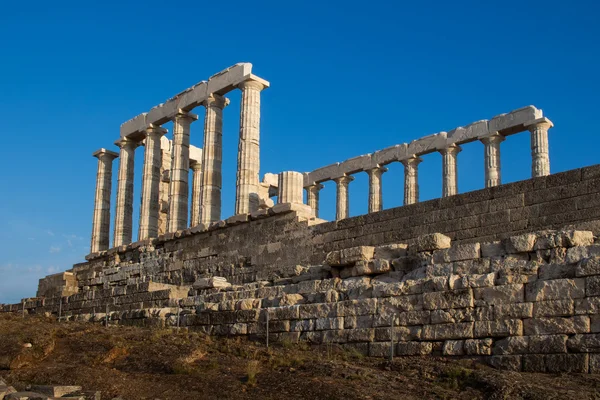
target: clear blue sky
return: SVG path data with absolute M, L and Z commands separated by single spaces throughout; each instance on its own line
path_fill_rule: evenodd
M 0 114 L 2 121 L 0 223 L 0 304 L 36 294 L 37 278 L 69 268 L 89 251 L 96 164 L 90 153 L 100 147 L 114 148 L 121 123 L 161 102 L 184 89 L 237 62 L 252 62 L 256 73 L 271 82 L 271 88 L 263 92 L 261 143 L 262 173 L 289 170 L 308 171 L 318 167 L 533 104 L 557 125 L 549 134 L 552 173 L 599 163 L 596 142 L 600 60 L 598 51 L 600 6 L 594 1 L 432 1 L 426 2 L 360 1 L 252 2 L 62 1 L 4 2 L 0 16 Z M 233 213 L 240 94 L 233 92 L 224 119 L 224 217 Z M 529 135 L 511 136 L 503 145 L 503 181 L 510 182 L 530 177 Z M 463 192 L 483 187 L 483 152 L 481 143 L 466 145 L 459 157 L 459 190 Z M 441 157 L 437 154 L 426 157 L 420 168 L 421 200 L 441 196 Z M 385 208 L 402 205 L 402 166 L 394 163 L 383 179 Z M 367 175 L 361 173 L 351 185 L 351 216 L 367 211 Z M 322 193 L 321 209 L 324 218 L 334 218 L 335 187 L 329 183 Z M 192 144 L 202 146 L 202 121 L 192 124 Z M 136 179 L 139 183 L 142 154 L 138 149 Z

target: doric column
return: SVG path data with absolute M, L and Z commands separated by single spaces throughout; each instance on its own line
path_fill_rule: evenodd
M 303 204 L 303 174 L 299 172 L 291 171 L 280 172 L 278 176 L 278 204 L 286 203 Z
M 349 195 L 348 186 L 350 182 L 354 180 L 354 177 L 347 175 L 334 179 L 337 185 L 336 210 L 336 220 L 344 219 L 349 217 Z
M 118 157 L 117 153 L 102 148 L 92 154 L 98 159 L 98 163 L 96 185 L 92 231 L 91 246 L 91 253 L 107 250 L 109 247 L 110 223 L 110 205 L 111 189 L 112 163 L 114 159 Z
M 157 237 L 158 233 L 159 195 L 161 155 L 161 137 L 167 133 L 167 130 L 159 126 L 151 125 L 145 130 L 145 142 L 144 161 L 142 181 L 142 200 L 140 212 L 138 240 L 142 240 Z
M 401 161 L 405 168 L 404 185 L 404 205 L 407 205 L 417 203 L 419 199 L 418 166 L 422 159 L 416 155 L 412 157 Z
M 190 126 L 192 122 L 198 119 L 197 115 L 179 110 L 173 120 L 173 150 L 170 178 L 169 197 L 168 232 L 174 232 L 187 228 L 189 188 L 188 182 L 189 176 L 189 157 L 190 135 Z
M 550 174 L 549 148 L 548 143 L 548 129 L 554 126 L 548 118 L 541 118 L 536 120 L 531 124 L 525 127 L 531 132 L 532 175 L 533 178 L 542 176 L 546 176 Z
M 446 197 L 454 195 L 458 193 L 457 168 L 457 155 L 463 149 L 459 146 L 451 143 L 447 148 L 440 150 L 442 157 L 442 166 L 443 184 L 442 197 Z
M 317 183 L 316 184 L 306 187 L 307 195 L 307 203 L 311 208 L 313 212 L 313 217 L 319 218 L 319 191 L 325 187 L 321 184 Z
M 116 201 L 115 220 L 113 243 L 113 247 L 130 244 L 132 241 L 132 226 L 133 206 L 134 184 L 134 160 L 135 150 L 140 143 L 127 138 L 122 138 L 114 143 L 120 147 L 117 193 Z
M 201 180 L 200 189 L 200 200 L 197 206 L 201 208 L 195 212 L 199 215 L 198 222 L 192 225 L 194 226 L 201 223 L 207 225 L 221 219 L 221 199 L 222 177 L 222 133 L 223 123 L 222 119 L 223 109 L 229 104 L 229 100 L 222 96 L 212 94 L 203 103 L 206 109 L 204 129 L 203 155 Z
M 195 162 L 191 167 L 193 172 L 192 185 L 192 201 L 190 221 L 191 221 L 190 226 L 192 227 L 196 226 L 200 224 L 200 212 L 201 190 L 202 174 L 201 172 L 202 168 L 202 164 L 199 162 Z
M 381 182 L 382 174 L 387 171 L 387 168 L 380 166 L 373 168 L 366 171 L 369 177 L 369 191 L 368 212 L 371 213 L 379 211 L 383 209 L 382 187 Z
M 485 179 L 485 188 L 501 185 L 501 170 L 500 147 L 500 143 L 504 141 L 505 137 L 496 132 L 490 135 L 480 139 L 484 146 Z
M 259 199 L 258 193 L 260 162 L 259 146 L 260 102 L 260 92 L 266 87 L 263 83 L 253 80 L 242 82 L 238 87 L 242 90 L 241 103 L 240 132 L 238 155 L 238 164 L 236 190 L 236 199 L 235 214 L 246 214 L 258 209 Z

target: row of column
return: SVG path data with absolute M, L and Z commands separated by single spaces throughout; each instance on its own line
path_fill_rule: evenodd
M 525 127 L 531 132 L 532 172 L 532 178 L 550 175 L 550 168 L 548 150 L 548 129 L 554 125 L 546 118 L 542 118 Z M 500 143 L 506 140 L 504 136 L 496 132 L 479 140 L 484 144 L 485 188 L 501 185 Z M 453 144 L 439 151 L 442 156 L 442 198 L 458 194 L 457 159 L 458 153 L 462 150 L 460 146 Z M 419 156 L 414 156 L 401 161 L 405 168 L 404 181 L 404 205 L 413 204 L 419 202 L 418 166 L 422 160 Z M 388 170 L 381 165 L 365 171 L 369 177 L 369 194 L 368 213 L 379 211 L 383 209 L 381 175 Z M 348 174 L 334 179 L 336 186 L 336 220 L 344 219 L 349 217 L 349 183 L 355 179 Z M 312 209 L 315 217 L 319 217 L 319 192 L 324 186 L 319 183 L 306 187 L 308 204 Z
M 112 161 L 120 155 L 116 203 L 113 248 L 132 242 L 132 227 L 135 149 L 142 143 L 125 137 L 115 143 L 120 147 L 120 154 L 101 149 L 93 155 L 99 159 L 98 165 L 95 206 L 92 233 L 91 253 L 109 249 L 110 205 L 110 196 Z M 222 112 L 229 102 L 224 96 L 213 94 L 201 104 L 206 108 L 202 160 L 193 164 L 192 200 L 190 226 L 207 225 L 221 219 L 222 158 Z M 266 86 L 260 82 L 251 80 L 241 83 L 238 87 L 242 91 L 238 155 L 238 167 L 236 183 L 236 214 L 249 213 L 258 208 L 259 156 L 260 93 Z M 190 125 L 199 118 L 190 112 L 181 111 L 173 118 L 173 145 L 169 192 L 168 232 L 173 232 L 187 228 L 188 218 Z M 167 133 L 167 129 L 150 124 L 144 132 L 144 163 L 142 177 L 141 201 L 138 240 L 158 237 L 160 169 L 161 163 L 161 137 Z

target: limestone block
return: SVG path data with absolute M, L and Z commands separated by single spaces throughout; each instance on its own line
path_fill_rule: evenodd
M 551 300 L 549 301 L 543 301 L 534 303 L 534 317 L 551 317 L 566 316 L 570 316 L 574 315 L 574 300 Z
M 417 237 L 414 241 L 409 247 L 409 250 L 413 253 L 417 253 L 427 251 L 432 251 L 436 250 L 449 248 L 451 245 L 451 240 L 449 237 L 439 233 L 435 233 Z
M 385 299 L 378 299 L 377 315 L 382 317 L 384 321 L 389 321 L 389 316 L 393 314 L 396 315 L 401 312 L 408 311 L 423 310 L 423 295 L 402 295 L 402 296 L 383 298 Z
M 339 317 L 333 318 L 319 318 L 315 320 L 315 330 L 320 330 L 343 329 L 344 325 L 343 318 Z
M 488 125 L 489 132 L 499 132 L 505 135 L 516 133 L 526 130 L 525 125 L 529 122 L 543 117 L 542 111 L 532 106 L 528 106 L 523 108 L 515 110 L 509 113 L 498 115 L 489 120 Z
M 339 164 L 339 168 L 338 171 L 342 174 L 350 174 L 367 170 L 371 167 L 371 154 L 366 154 L 368 155 L 363 155 L 359 156 L 346 160 Z M 342 175 L 338 175 L 337 177 Z
M 561 231 L 560 234 L 563 240 L 564 247 L 586 246 L 594 244 L 594 236 L 593 232 L 589 231 L 582 231 L 572 230 L 570 231 Z
M 419 138 L 410 142 L 407 147 L 407 153 L 413 155 L 422 155 L 434 152 L 443 149 L 447 147 L 447 140 L 446 142 L 447 135 L 446 131 L 438 133 Z
M 591 353 L 600 353 L 600 334 L 595 333 L 593 334 L 577 334 L 570 337 L 567 341 L 567 346 L 570 352 Z
M 504 247 L 500 241 L 497 241 L 489 243 L 480 243 L 482 257 L 502 257 L 507 254 Z
M 575 274 L 578 277 L 584 277 L 594 275 L 600 275 L 600 257 L 594 257 L 590 258 L 586 258 L 580 261 L 576 267 Z
M 575 300 L 575 314 L 579 315 L 584 314 L 600 314 L 600 297 L 587 297 L 587 298 Z
M 431 322 L 430 316 L 431 312 L 429 311 L 409 311 L 405 312 L 401 312 L 398 316 L 397 321 L 400 326 L 406 326 L 421 325 L 430 324 Z
M 563 237 L 557 232 L 550 232 L 548 233 L 543 233 L 539 235 L 534 246 L 534 250 L 539 250 L 550 249 L 559 247 L 563 247 Z
M 464 127 L 458 127 L 452 130 L 447 132 L 447 144 L 461 144 L 466 143 L 477 140 L 482 137 L 486 137 L 489 133 L 488 128 L 488 120 L 482 120 L 470 124 Z
M 399 244 L 391 244 L 379 246 L 376 247 L 374 253 L 374 258 L 379 259 L 392 260 L 397 258 L 406 256 L 407 252 L 408 244 L 403 244 L 397 243 Z
M 529 343 L 529 336 L 512 336 L 500 340 L 496 340 L 492 349 L 492 353 L 495 355 L 507 355 L 524 354 L 528 353 Z
M 315 324 L 314 320 L 310 319 L 306 320 L 295 320 L 290 322 L 290 331 L 297 332 L 311 331 L 315 329 Z
M 424 293 L 423 296 L 423 305 L 424 309 L 429 310 L 455 308 L 459 308 L 474 307 L 473 291 L 470 289 L 462 289 L 460 290 L 446 291 L 442 292 Z
M 590 354 L 589 357 L 589 373 L 592 374 L 600 374 L 600 354 Z
M 322 303 L 324 304 L 302 304 L 298 306 L 299 314 L 299 319 L 307 319 L 318 318 L 333 317 L 337 315 L 337 306 L 334 304 Z
M 585 277 L 586 283 L 586 295 L 589 296 L 600 296 L 600 275 L 598 276 L 590 276 L 586 278 Z
M 370 246 L 359 246 L 341 250 L 340 261 L 342 265 L 350 265 L 358 261 L 367 261 L 373 259 L 375 248 Z
M 529 336 L 534 335 L 569 334 L 584 333 L 590 332 L 590 318 L 587 316 L 576 316 L 574 317 L 535 318 L 524 320 L 524 333 Z
M 344 317 L 344 329 L 358 329 L 373 328 L 373 316 L 369 315 L 364 316 L 352 316 Z
M 511 285 L 505 285 L 473 289 L 474 297 L 476 300 L 480 300 L 490 305 L 517 303 L 524 302 L 525 296 L 524 285 L 520 284 L 515 284 Z
M 389 342 L 372 342 L 370 343 L 369 344 L 369 356 L 372 357 L 389 357 L 391 351 Z
M 529 336 L 529 344 L 528 351 L 535 354 L 554 353 L 567 353 L 567 335 L 540 335 L 538 336 Z
M 319 168 L 313 171 L 308 174 L 307 181 L 305 182 L 305 186 L 312 185 L 316 183 L 324 182 L 325 181 L 332 180 L 337 177 L 342 176 L 339 169 L 340 163 L 336 163 L 334 164 Z
M 346 337 L 347 342 L 371 342 L 375 340 L 375 329 L 351 329 L 346 331 L 345 330 Z
M 424 325 L 421 338 L 423 340 L 436 340 L 459 339 L 473 338 L 473 322 L 465 322 L 467 323 L 444 324 L 428 325 Z
M 11 393 L 4 397 L 4 400 L 48 400 L 49 398 L 48 396 L 40 393 L 26 391 L 28 392 L 15 392 Z
M 471 243 L 469 244 L 462 244 L 454 245 L 447 249 L 441 250 L 437 250 L 433 252 L 433 259 L 434 263 L 441 263 L 475 259 L 480 257 L 480 243 Z
M 469 277 L 467 276 L 456 275 L 452 275 L 448 278 L 449 288 L 452 290 L 469 288 Z
M 527 355 L 523 356 L 523 371 L 528 372 L 549 372 L 553 373 L 566 372 L 575 372 L 588 373 L 588 361 L 589 359 L 587 354 L 549 354 L 547 355 Z
M 554 279 L 575 278 L 576 272 L 576 268 L 574 265 L 554 264 L 548 264 L 546 265 L 540 265 L 538 273 L 538 279 L 543 280 Z
M 390 147 L 374 152 L 371 157 L 372 161 L 372 165 L 383 165 L 388 164 L 392 162 L 401 160 L 407 156 L 407 144 L 400 144 Z
M 534 250 L 534 246 L 537 238 L 537 235 L 530 233 L 521 235 L 510 237 L 504 240 L 503 243 L 505 249 L 508 254 L 517 253 L 530 252 Z
M 518 355 L 494 355 L 487 360 L 490 366 L 499 369 L 513 371 L 521 371 L 522 367 L 522 356 Z
M 576 246 L 568 249 L 565 258 L 565 262 L 574 264 L 586 258 L 600 256 L 600 244 L 593 244 L 595 245 L 583 246 Z
M 331 266 L 341 266 L 341 251 L 332 251 L 328 253 L 327 254 L 325 260 L 325 264 Z
M 399 342 L 396 347 L 396 351 L 398 356 L 409 356 L 430 355 L 432 352 L 433 344 L 430 342 L 423 342 L 409 341 L 407 342 Z
M 395 327 L 391 328 L 389 325 L 386 327 L 376 328 L 374 329 L 376 341 L 391 341 L 391 333 L 393 332 L 394 337 L 394 341 L 405 341 L 418 340 L 421 338 L 422 330 L 421 326 L 399 327 Z
M 496 337 L 517 336 L 521 336 L 523 333 L 523 321 L 516 319 L 507 319 L 509 320 L 489 321 L 474 321 L 474 337 Z
M 285 307 L 277 307 L 268 309 L 269 317 L 270 320 L 288 320 L 301 319 L 299 312 L 300 306 L 287 306 Z
M 453 273 L 461 275 L 482 274 L 486 274 L 491 272 L 491 264 L 489 259 L 476 259 L 472 260 L 458 261 L 453 263 Z
M 578 278 L 574 279 L 562 279 L 543 281 L 538 281 L 528 284 L 526 288 L 526 301 L 538 301 L 551 300 L 572 299 L 576 299 L 585 297 L 585 282 L 584 278 Z
M 337 316 L 350 316 L 371 315 L 375 314 L 377 310 L 377 305 L 378 299 L 364 299 L 360 300 L 351 300 L 342 302 L 334 303 L 337 310 Z
M 492 355 L 492 349 L 493 339 L 489 338 L 484 339 L 468 339 L 464 341 L 464 351 L 466 355 Z
M 212 277 L 210 278 L 201 278 L 195 281 L 192 287 L 197 290 L 200 290 L 212 288 L 226 288 L 231 287 L 231 283 L 227 282 L 226 278 L 222 277 Z
M 465 340 L 448 340 L 444 342 L 442 353 L 443 355 L 454 356 L 461 356 L 465 354 L 464 346 Z
M 595 333 L 600 333 L 600 316 L 598 315 L 594 315 L 590 317 L 591 323 L 591 325 L 590 332 Z

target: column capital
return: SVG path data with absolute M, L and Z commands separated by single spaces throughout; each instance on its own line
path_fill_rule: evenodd
M 337 178 L 332 179 L 338 184 L 343 184 L 341 185 L 347 184 L 354 180 L 355 179 L 353 176 L 349 175 L 345 175 Z
M 380 175 L 388 171 L 388 168 L 378 165 L 377 166 L 365 170 L 369 175 L 374 174 L 380 174 Z
M 141 145 L 140 141 L 133 140 L 127 137 L 122 137 L 114 142 L 114 144 L 120 148 L 127 148 L 134 149 Z
M 506 139 L 505 136 L 504 136 L 497 132 L 494 132 L 486 136 L 481 137 L 480 140 L 483 143 L 487 145 L 490 144 L 498 144 L 502 142 Z
M 314 183 L 314 184 L 306 186 L 305 187 L 306 190 L 311 191 L 311 190 L 316 191 L 320 190 L 324 188 L 324 185 L 319 183 Z
M 181 109 L 180 108 L 173 118 L 173 121 L 180 119 L 187 119 L 191 122 L 198 120 L 198 115 L 195 114 L 190 112 L 187 112 Z
M 200 162 L 194 162 L 190 164 L 190 166 L 194 172 L 200 171 L 202 167 L 202 163 Z
M 525 128 L 529 130 L 530 131 L 539 127 L 540 128 L 548 129 L 553 127 L 554 126 L 552 122 L 547 118 L 545 117 L 541 117 L 543 118 L 540 118 L 524 124 Z
M 411 156 L 412 157 L 399 161 L 406 167 L 415 167 L 423 161 L 424 160 L 420 157 L 415 155 Z
M 157 135 L 162 136 L 166 134 L 167 134 L 168 130 L 158 125 L 153 124 L 149 124 L 146 128 L 143 133 L 146 137 L 150 135 Z
M 244 90 L 242 89 L 250 88 L 255 89 L 261 91 L 264 89 L 268 88 L 270 86 L 269 82 L 256 76 L 252 75 L 250 75 L 250 77 L 246 80 L 242 82 L 237 85 L 238 88 Z
M 450 155 L 456 155 L 462 151 L 462 147 L 459 147 L 461 146 L 454 144 L 452 144 L 447 147 L 443 149 L 440 149 L 439 152 L 443 155 L 449 154 Z
M 230 104 L 230 100 L 224 96 L 219 95 L 215 94 L 211 94 L 200 104 L 206 107 L 215 107 L 221 109 L 223 109 Z
M 113 160 L 117 158 L 119 156 L 118 153 L 108 150 L 104 148 L 100 148 L 93 153 L 92 156 L 97 158 L 99 159 L 104 158 L 108 158 L 109 160 Z

